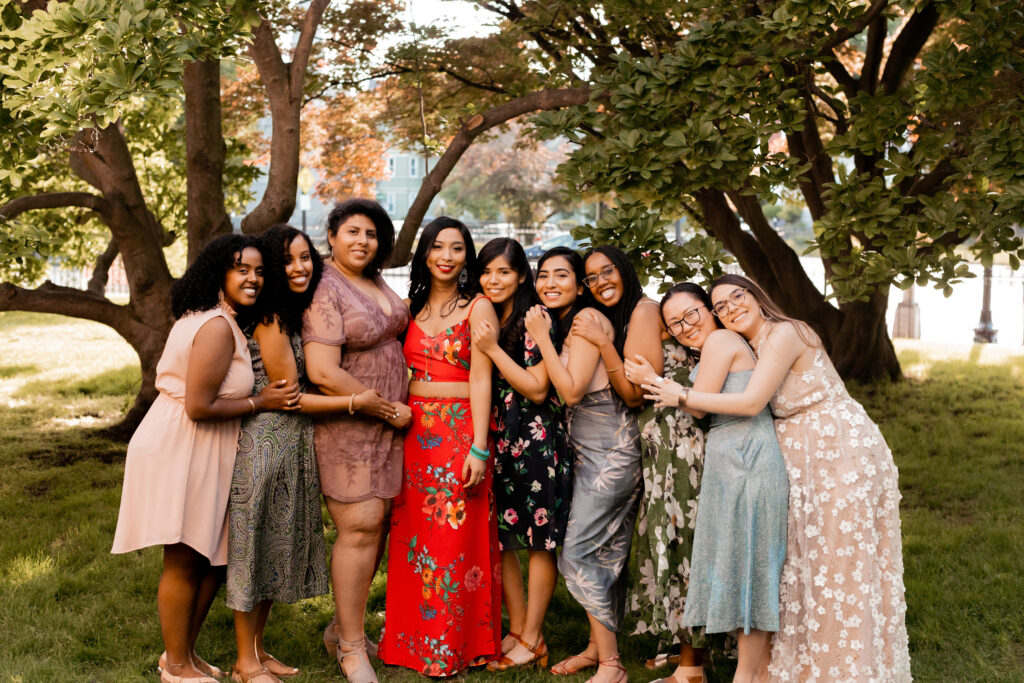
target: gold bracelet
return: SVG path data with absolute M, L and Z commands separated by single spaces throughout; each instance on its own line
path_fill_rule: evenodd
M 247 398 L 247 399 L 250 404 L 251 408 L 251 415 L 255 415 L 256 411 L 256 407 L 254 402 L 252 398 Z
M 350 414 L 354 414 L 354 409 L 353 411 L 355 394 L 351 394 L 353 395 L 350 395 L 350 403 L 348 409 L 348 413 Z
M 683 387 L 682 391 L 677 401 L 677 406 L 683 408 L 681 407 L 685 407 L 686 400 L 688 396 L 690 389 L 687 387 Z
M 622 366 L 620 363 L 620 365 L 613 369 L 607 371 L 607 374 L 610 375 L 618 371 L 622 370 Z

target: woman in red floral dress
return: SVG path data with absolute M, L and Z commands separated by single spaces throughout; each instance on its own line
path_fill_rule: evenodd
M 475 662 L 485 661 L 500 654 L 500 561 L 488 442 L 491 393 L 491 361 L 471 346 L 471 328 L 486 320 L 496 328 L 499 322 L 492 306 L 484 297 L 475 295 L 475 251 L 468 230 L 461 222 L 442 216 L 425 227 L 412 262 L 410 297 L 411 322 L 404 345 L 405 358 L 412 371 L 409 402 L 413 418 L 405 440 L 403 485 L 393 507 L 388 545 L 388 578 L 384 634 L 378 652 L 384 663 L 404 666 L 431 676 L 453 676 Z

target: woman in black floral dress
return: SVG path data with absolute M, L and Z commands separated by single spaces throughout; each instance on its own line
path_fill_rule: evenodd
M 489 241 L 479 253 L 480 285 L 500 316 L 500 331 L 484 323 L 473 330 L 474 343 L 493 360 L 496 370 L 493 405 L 496 453 L 494 478 L 502 559 L 503 598 L 509 615 L 510 633 L 502 641 L 503 658 L 488 665 L 490 670 L 501 670 L 536 663 L 546 666 L 547 650 L 542 634 L 542 624 L 558 577 L 554 549 L 562 544 L 568 517 L 572 486 L 572 460 L 566 435 L 563 406 L 551 388 L 544 362 L 534 340 L 526 333 L 523 320 L 527 309 L 540 302 L 523 248 L 515 240 L 500 238 Z M 516 550 L 529 550 L 529 602 L 524 594 L 522 574 Z

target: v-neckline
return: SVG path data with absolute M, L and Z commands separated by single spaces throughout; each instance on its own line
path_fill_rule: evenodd
M 388 304 L 390 311 L 385 311 L 383 307 L 371 296 L 362 290 L 357 286 L 339 269 L 335 265 L 331 264 L 338 276 L 344 280 L 348 286 L 379 309 L 386 319 L 390 319 L 394 312 L 394 303 L 390 298 L 385 290 L 379 287 L 376 288 L 383 294 Z M 371 281 L 375 287 L 377 282 Z

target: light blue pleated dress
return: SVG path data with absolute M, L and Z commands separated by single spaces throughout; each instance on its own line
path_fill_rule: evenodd
M 746 634 L 752 629 L 777 632 L 779 625 L 779 584 L 786 553 L 788 512 L 788 478 L 778 443 L 771 413 L 767 407 L 752 418 L 714 414 L 706 440 L 704 471 L 699 498 L 687 598 L 681 624 L 692 627 L 704 626 L 707 633 L 728 632 L 741 628 Z M 728 373 L 721 393 L 739 393 L 744 390 L 753 370 Z M 692 381 L 699 372 L 699 363 L 690 374 Z

